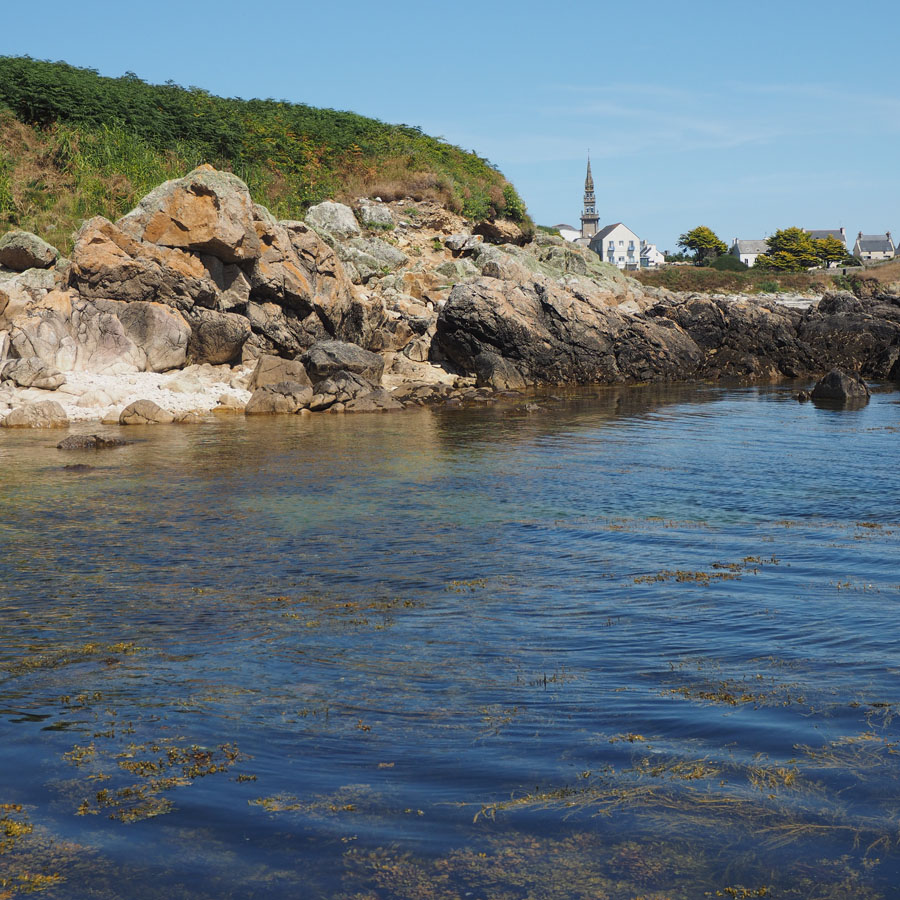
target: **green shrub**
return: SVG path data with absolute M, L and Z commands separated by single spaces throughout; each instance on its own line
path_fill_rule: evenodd
M 745 271 L 747 267 L 734 255 L 726 254 L 717 257 L 709 263 L 709 267 L 718 271 Z

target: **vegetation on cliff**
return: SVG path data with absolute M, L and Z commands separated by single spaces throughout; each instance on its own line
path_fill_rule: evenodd
M 407 125 L 391 125 L 360 115 L 273 100 L 219 98 L 199 88 L 148 84 L 130 72 L 119 78 L 102 77 L 94 70 L 25 57 L 0 57 L 0 230 L 15 227 L 37 232 L 66 251 L 71 245 L 71 234 L 83 219 L 99 213 L 115 220 L 156 185 L 206 162 L 233 172 L 247 182 L 255 198 L 279 217 L 299 218 L 310 205 L 331 198 L 347 200 L 373 194 L 388 200 L 406 196 L 437 200 L 474 221 L 502 217 L 528 224 L 526 207 L 512 185 L 486 160 Z
M 740 270 L 728 271 L 712 266 L 707 267 L 687 266 L 669 266 L 658 269 L 642 270 L 631 274 L 645 286 L 660 287 L 679 292 L 717 292 L 740 293 L 806 292 L 819 293 L 841 285 L 834 270 L 820 270 L 797 272 L 771 271 L 758 267 L 747 268 L 740 264 Z

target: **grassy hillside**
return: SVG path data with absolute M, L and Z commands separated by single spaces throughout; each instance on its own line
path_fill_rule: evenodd
M 199 88 L 149 84 L 129 73 L 120 78 L 104 78 L 92 70 L 26 58 L 0 56 L 0 232 L 14 226 L 37 232 L 65 251 L 71 244 L 70 236 L 81 220 L 97 213 L 115 219 L 161 181 L 184 174 L 203 161 L 234 172 L 249 184 L 253 196 L 280 217 L 299 217 L 309 205 L 331 198 L 347 200 L 366 195 L 394 199 L 405 196 L 436 199 L 473 220 L 501 216 L 528 224 L 527 210 L 512 185 L 488 161 L 406 125 L 392 125 L 354 114 L 271 100 L 242 100 L 217 97 Z
M 790 273 L 776 272 L 753 268 L 740 271 L 720 271 L 712 268 L 692 266 L 669 266 L 658 270 L 643 270 L 633 274 L 644 284 L 681 292 L 731 292 L 735 293 L 806 292 L 820 292 L 835 288 L 835 281 L 832 274 L 824 270 L 810 272 Z

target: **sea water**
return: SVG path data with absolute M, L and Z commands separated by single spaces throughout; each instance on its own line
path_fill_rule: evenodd
M 38 891 L 58 898 L 481 898 L 890 898 L 900 896 L 900 702 L 897 627 L 900 560 L 900 394 L 883 389 L 863 409 L 837 410 L 796 403 L 796 386 L 714 387 L 606 388 L 472 409 L 425 409 L 387 415 L 233 418 L 195 425 L 128 429 L 129 447 L 91 453 L 58 451 L 53 432 L 0 433 L 0 898 Z

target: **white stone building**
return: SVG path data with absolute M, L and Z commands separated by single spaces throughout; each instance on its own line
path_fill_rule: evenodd
M 643 241 L 641 245 L 640 260 L 640 268 L 657 268 L 665 264 L 665 255 L 658 249 L 656 245 Z
M 589 247 L 597 253 L 603 261 L 615 265 L 622 270 L 635 270 L 640 267 L 642 242 L 634 232 L 622 223 L 616 223 L 605 227 L 599 231 L 591 238 Z
M 882 235 L 864 235 L 860 230 L 854 246 L 853 255 L 862 261 L 890 259 L 895 256 L 896 248 L 889 231 Z
M 568 224 L 563 223 L 553 226 L 567 242 L 573 242 L 582 236 L 582 231 Z
M 766 253 L 768 249 L 768 242 L 765 240 L 743 240 L 735 238 L 730 251 L 731 255 L 736 256 L 746 267 L 752 267 L 756 262 L 758 256 Z

